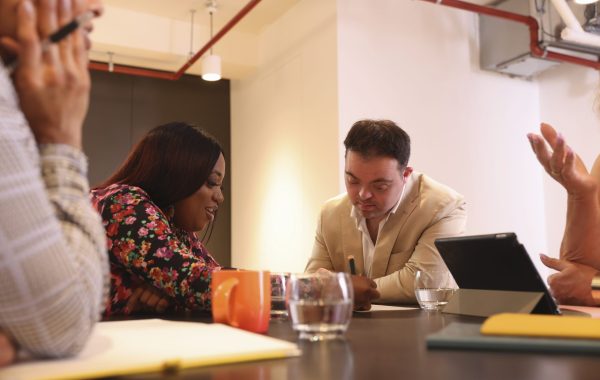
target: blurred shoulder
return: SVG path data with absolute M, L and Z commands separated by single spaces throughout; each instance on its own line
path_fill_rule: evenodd
M 424 174 L 420 174 L 420 190 L 421 194 L 426 194 L 430 199 L 439 201 L 444 202 L 464 201 L 464 196 L 452 188 Z
M 463 195 L 450 187 L 422 173 L 413 173 L 411 176 L 412 185 L 408 196 L 418 198 L 419 209 L 424 211 L 429 210 L 435 213 L 441 212 L 443 214 L 447 214 L 459 209 L 464 211 L 466 208 L 466 203 Z
M 321 211 L 324 213 L 328 213 L 343 212 L 347 211 L 349 213 L 351 209 L 352 205 L 347 194 L 348 193 L 343 193 L 327 200 L 323 205 Z

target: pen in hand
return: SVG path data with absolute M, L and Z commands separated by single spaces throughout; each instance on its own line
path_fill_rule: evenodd
M 350 270 L 350 274 L 352 275 L 356 275 L 357 274 L 356 269 L 354 256 L 353 255 L 349 255 L 351 256 L 348 256 L 348 262 Z
M 76 30 L 81 26 L 91 20 L 95 17 L 95 13 L 91 10 L 83 13 L 77 16 L 71 21 L 60 28 L 55 32 L 41 42 L 41 48 L 43 52 L 48 50 L 51 45 L 59 42 L 65 38 L 70 34 Z M 14 61 L 7 65 L 8 74 L 12 74 L 17 67 L 19 63 L 19 59 L 17 57 Z

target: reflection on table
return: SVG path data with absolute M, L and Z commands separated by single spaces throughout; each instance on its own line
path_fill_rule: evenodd
M 413 309 L 392 311 L 374 311 L 370 313 L 354 313 L 345 340 L 315 343 L 300 341 L 288 321 L 272 321 L 267 335 L 298 343 L 303 352 L 301 357 L 201 368 L 170 374 L 156 374 L 131 376 L 126 379 L 242 379 L 246 380 L 359 379 L 377 380 L 382 379 L 455 379 L 459 380 L 472 379 L 532 380 L 565 379 L 597 379 L 600 373 L 600 358 L 594 356 L 499 352 L 480 352 L 461 350 L 427 350 L 424 340 L 428 334 L 439 330 L 454 321 L 469 322 L 479 322 L 483 319 Z M 210 323 L 210 317 L 203 315 L 190 315 L 176 318 Z M 198 344 L 210 344 L 210 342 L 198 342 Z

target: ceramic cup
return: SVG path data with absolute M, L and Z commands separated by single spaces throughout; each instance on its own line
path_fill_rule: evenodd
M 270 273 L 266 271 L 222 270 L 213 273 L 211 282 L 212 292 L 212 314 L 214 322 L 227 324 L 231 326 L 258 333 L 264 333 L 268 331 L 271 306 L 271 292 Z

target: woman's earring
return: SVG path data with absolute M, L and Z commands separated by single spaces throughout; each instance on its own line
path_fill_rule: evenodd
M 175 213 L 175 209 L 173 205 L 169 206 L 168 206 L 166 211 L 166 215 L 168 219 L 172 219 L 174 217 Z

